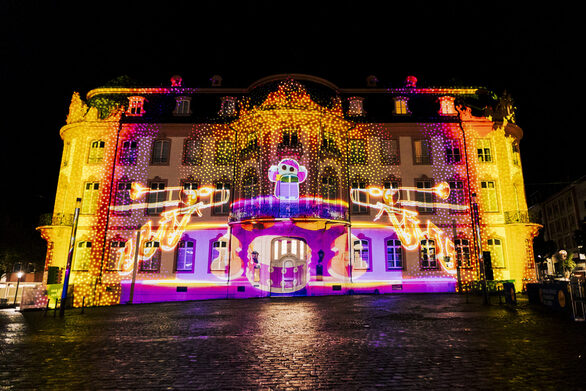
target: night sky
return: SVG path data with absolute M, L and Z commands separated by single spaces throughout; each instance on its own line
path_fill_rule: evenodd
M 2 0 L 0 4 L 0 38 L 1 120 L 3 172 L 2 213 L 16 217 L 51 212 L 57 183 L 62 144 L 58 134 L 65 121 L 72 93 L 76 90 L 84 96 L 89 91 L 123 74 L 156 86 L 167 85 L 172 74 L 181 74 L 187 87 L 207 87 L 212 74 L 222 74 L 225 87 L 245 87 L 261 77 L 279 73 L 305 73 L 322 77 L 341 87 L 364 87 L 366 75 L 375 74 L 384 88 L 401 86 L 406 75 L 416 75 L 420 86 L 484 86 L 500 95 L 506 90 L 511 94 L 517 107 L 517 122 L 524 130 L 521 151 L 528 195 L 539 190 L 545 195 L 557 184 L 563 184 L 584 174 L 581 143 L 575 138 L 585 131 L 581 116 L 583 99 L 576 99 L 576 92 L 584 89 L 581 60 L 582 16 L 575 9 L 516 5 L 495 3 L 459 2 L 392 2 L 393 6 L 380 7 L 391 2 L 350 1 L 240 2 L 218 1 L 180 2 L 162 1 L 151 7 L 148 1 L 90 2 Z

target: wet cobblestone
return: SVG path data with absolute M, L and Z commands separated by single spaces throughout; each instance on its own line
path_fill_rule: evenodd
M 4 389 L 77 390 L 164 389 L 211 390 L 378 390 L 382 389 L 569 390 L 586 389 L 586 325 L 530 305 L 522 298 L 517 306 L 493 304 L 485 307 L 477 296 L 470 299 L 447 294 L 411 295 L 349 296 L 205 301 L 94 308 L 69 310 L 64 319 L 40 312 L 0 311 L 0 387 Z

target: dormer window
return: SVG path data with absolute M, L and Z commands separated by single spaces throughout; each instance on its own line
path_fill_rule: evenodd
M 408 98 L 406 97 L 395 97 L 394 100 L 394 110 L 393 114 L 398 115 L 406 115 L 411 114 L 408 108 Z
M 443 96 L 438 99 L 440 104 L 440 109 L 439 114 L 445 116 L 452 116 L 457 114 L 454 103 L 455 99 L 454 97 L 450 96 Z
M 222 98 L 221 106 L 219 114 L 220 116 L 229 117 L 236 115 L 236 98 L 227 96 Z
M 363 106 L 363 102 L 364 98 L 360 97 L 351 97 L 350 99 L 349 97 L 349 102 L 348 115 L 353 116 L 361 116 L 365 114 Z
M 190 106 L 191 102 L 191 97 L 185 96 L 181 96 L 176 98 L 176 104 L 175 109 L 173 112 L 174 115 L 181 116 L 186 116 L 192 114 Z
M 130 96 L 132 97 L 128 97 L 129 101 L 129 105 L 127 110 L 126 113 L 128 116 L 142 116 L 145 112 L 144 108 L 144 104 L 145 98 L 140 96 Z

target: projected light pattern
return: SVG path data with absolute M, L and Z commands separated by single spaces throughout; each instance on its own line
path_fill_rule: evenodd
M 60 131 L 65 145 L 52 225 L 38 228 L 48 244 L 46 265 L 64 267 L 71 230 L 70 220 L 77 196 L 82 198 L 72 271 L 75 305 L 107 305 L 123 303 L 215 298 L 342 294 L 358 290 L 369 292 L 454 292 L 458 284 L 479 280 L 479 251 L 492 253 L 494 279 L 515 280 L 518 288 L 534 277 L 531 242 L 539 227 L 523 219 L 526 205 L 517 143 L 522 135 L 507 105 L 505 118 L 476 117 L 460 102 L 460 97 L 476 95 L 476 88 L 420 88 L 415 77 L 410 77 L 405 88 L 344 91 L 316 77 L 281 77 L 257 82 L 249 89 L 203 89 L 182 87 L 182 80 L 174 75 L 171 87 L 149 88 L 99 88 L 88 93 L 89 104 L 74 93 L 65 127 Z M 388 122 L 375 122 L 369 116 L 371 95 L 383 95 L 394 118 Z M 218 110 L 204 121 L 197 103 L 207 96 L 217 98 Z M 437 104 L 428 119 L 416 122 L 411 117 L 423 118 L 416 103 L 422 97 Z M 479 207 L 478 243 L 471 206 Z M 58 291 L 59 284 L 52 284 L 47 291 Z M 176 116 L 169 124 L 162 118 Z
M 181 199 L 151 204 L 144 203 L 131 205 L 133 209 L 144 209 L 151 207 L 177 206 L 177 208 L 161 213 L 157 230 L 153 232 L 152 227 L 152 220 L 141 226 L 140 233 L 141 242 L 137 244 L 135 239 L 126 240 L 125 246 L 117 251 L 119 275 L 124 276 L 130 274 L 133 270 L 135 258 L 139 261 L 145 261 L 153 257 L 157 250 L 166 251 L 171 251 L 175 249 L 194 213 L 198 216 L 202 217 L 202 210 L 227 203 L 229 199 L 229 190 L 216 190 L 209 187 L 201 187 L 196 190 L 179 188 L 174 188 L 153 191 L 137 183 L 133 183 L 130 197 L 135 200 L 139 199 L 145 194 L 152 194 L 160 192 L 168 192 L 179 191 Z M 220 193 L 219 201 L 200 202 L 202 197 L 212 199 L 215 193 Z M 129 210 L 125 205 L 121 207 L 110 207 L 115 211 Z M 148 242 L 157 242 L 159 246 L 146 247 Z

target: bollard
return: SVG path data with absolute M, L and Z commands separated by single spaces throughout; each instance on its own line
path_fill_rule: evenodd
M 48 298 L 44 313 L 44 316 L 42 317 L 46 317 L 47 315 L 48 310 L 49 308 L 50 302 L 50 298 Z
M 59 301 L 56 297 L 55 301 L 54 312 L 54 318 L 56 317 L 57 309 L 59 302 Z
M 82 301 L 82 303 L 81 314 L 85 313 L 84 312 L 85 306 L 84 308 L 85 300 L 85 296 L 83 296 Z
M 497 286 L 497 291 L 499 299 L 499 305 L 500 305 L 504 304 L 502 303 L 502 299 L 503 287 L 501 286 Z

